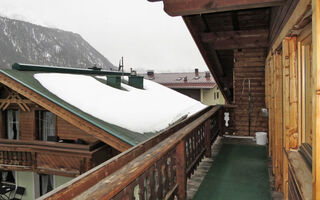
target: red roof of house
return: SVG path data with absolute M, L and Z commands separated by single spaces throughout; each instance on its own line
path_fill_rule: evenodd
M 154 81 L 170 88 L 184 88 L 195 89 L 208 88 L 212 88 L 216 86 L 216 82 L 215 81 L 210 73 L 211 72 L 198 72 L 197 76 L 195 72 L 172 73 L 153 73 L 151 71 L 144 75 L 144 79 L 148 79 Z

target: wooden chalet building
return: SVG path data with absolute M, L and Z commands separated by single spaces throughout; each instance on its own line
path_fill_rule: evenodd
M 113 103 L 113 107 L 120 106 L 116 102 L 100 101 L 102 104 L 92 113 L 67 100 L 62 96 L 46 87 L 51 74 L 54 79 L 60 76 L 67 76 L 62 86 L 54 80 L 52 86 L 60 91 L 66 90 L 67 86 L 72 89 L 68 92 L 75 90 L 79 95 L 93 94 L 86 90 L 95 90 L 95 86 L 101 89 L 106 88 L 112 92 L 107 92 L 108 98 L 112 100 L 112 93 L 122 92 L 125 96 L 131 92 L 120 87 L 120 77 L 131 75 L 126 73 L 79 69 L 39 66 L 19 64 L 14 64 L 12 69 L 0 69 L 0 167 L 1 181 L 0 186 L 25 187 L 24 200 L 37 198 L 78 176 L 97 166 L 103 162 L 153 136 L 158 133 L 154 132 L 140 133 L 102 119 L 96 116 L 97 109 L 108 116 L 117 117 L 115 110 L 108 109 L 107 104 Z M 136 91 L 149 91 L 150 87 L 144 90 L 139 81 L 129 82 L 137 76 L 129 76 L 128 89 L 137 88 Z M 88 78 L 97 84 L 76 83 L 74 87 L 66 85 L 74 83 L 76 78 Z M 80 106 L 82 101 L 87 101 L 86 105 L 91 102 L 100 103 L 89 98 L 101 98 L 99 90 L 95 97 L 88 97 L 89 100 L 80 98 Z M 123 111 L 135 118 L 139 113 L 130 111 L 130 107 Z M 0 199 L 7 194 L 1 190 Z M 199 103 L 191 99 L 202 107 L 206 107 Z M 129 105 L 134 102 L 125 102 Z M 44 76 L 41 82 L 40 76 Z M 184 98 L 182 94 L 176 93 Z M 162 86 L 166 90 L 170 90 Z
M 272 160 L 272 172 L 275 177 L 275 190 L 283 193 L 284 199 L 320 199 L 320 60 L 320 0 L 163 0 L 164 9 L 169 15 L 182 17 L 207 65 L 229 105 L 211 107 L 176 125 L 174 129 L 162 133 L 134 147 L 110 160 L 46 195 L 43 199 L 172 199 L 187 199 L 187 180 L 197 167 L 203 156 L 211 157 L 211 144 L 217 134 L 232 133 L 236 135 L 253 135 L 257 131 L 268 131 L 269 147 L 269 155 Z M 223 115 L 227 111 L 230 117 L 229 126 L 225 126 Z M 261 112 L 262 108 L 268 108 L 268 118 L 264 118 Z M 248 193 L 252 192 L 257 182 L 250 182 Z M 217 182 L 210 190 L 225 184 Z M 236 186 L 243 186 L 242 182 L 235 182 Z M 234 192 L 230 190 L 221 195 L 227 195 Z M 266 195 L 264 199 L 271 199 Z M 248 176 L 240 180 L 246 180 Z
M 167 73 L 156 73 L 150 69 L 144 76 L 145 79 L 148 79 L 170 88 L 174 90 L 190 97 L 201 102 L 206 105 L 221 105 L 226 103 L 222 94 L 214 80 L 210 72 L 201 72 L 196 68 L 194 72 L 187 72 L 181 73 L 183 72 Z

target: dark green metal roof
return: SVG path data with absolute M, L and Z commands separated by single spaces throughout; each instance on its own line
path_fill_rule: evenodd
M 128 130 L 124 128 L 117 126 L 101 120 L 89 114 L 84 112 L 61 99 L 42 86 L 34 77 L 34 74 L 41 73 L 52 73 L 50 72 L 44 71 L 39 68 L 37 69 L 41 71 L 33 70 L 29 71 L 10 69 L 0 69 L 0 72 L 11 78 L 40 95 L 58 105 L 74 114 L 78 116 L 84 120 L 96 126 L 118 138 L 123 141 L 131 145 L 135 145 L 150 138 L 158 133 L 146 133 L 142 134 Z M 87 76 L 93 76 L 98 74 L 92 74 L 88 73 Z M 86 74 L 85 72 L 80 74 Z

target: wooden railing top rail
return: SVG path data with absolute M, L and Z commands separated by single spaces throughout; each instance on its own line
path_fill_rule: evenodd
M 215 107 L 197 119 L 175 133 L 171 136 L 138 157 L 129 163 L 119 170 L 102 180 L 93 187 L 86 191 L 81 194 L 81 199 L 110 199 L 138 177 L 146 170 L 154 164 L 158 160 L 164 156 L 172 150 L 192 132 L 196 128 L 203 123 L 219 110 L 220 107 Z
M 14 140 L 4 139 L 0 139 L 0 150 L 7 151 L 31 151 L 29 152 L 38 151 L 53 151 L 60 152 L 77 153 L 77 154 L 81 153 L 88 154 L 88 155 L 92 153 L 101 146 L 95 142 L 91 144 L 87 145 L 82 144 L 62 143 L 55 142 L 37 141 Z
M 193 122 L 200 117 L 204 120 L 204 115 L 210 117 L 211 115 L 207 112 L 213 113 L 218 111 L 222 106 L 217 106 L 215 107 L 208 107 L 188 118 L 182 121 L 166 131 L 138 145 L 133 147 L 126 151 L 116 156 L 102 164 L 94 168 L 65 184 L 41 197 L 39 199 L 64 199 L 60 197 L 68 197 L 72 198 L 76 196 L 79 192 L 78 190 L 84 191 L 88 189 L 103 179 L 116 171 L 133 160 L 138 157 L 164 140 L 181 129 L 186 131 L 185 126 Z

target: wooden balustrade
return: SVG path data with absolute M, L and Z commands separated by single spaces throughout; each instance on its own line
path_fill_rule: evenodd
M 197 167 L 203 156 L 210 156 L 211 150 L 211 144 L 219 133 L 221 126 L 221 106 L 209 108 L 188 120 L 188 123 L 182 122 L 184 126 L 179 125 L 169 134 L 165 132 L 123 153 L 71 181 L 58 189 L 51 192 L 40 198 L 41 199 L 121 199 L 172 199 L 177 196 L 180 199 L 186 199 L 187 177 L 191 175 Z M 157 142 L 157 138 L 163 138 Z M 165 138 L 161 135 L 165 134 Z
M 33 163 L 32 155 L 31 152 L 17 151 L 0 151 L 0 162 L 1 164 L 10 165 L 18 165 L 27 167 L 31 168 Z
M 0 139 L 0 169 L 5 170 L 18 170 L 35 171 L 41 173 L 51 173 L 59 175 L 74 177 L 77 176 L 91 168 L 91 161 L 96 154 L 102 154 L 98 152 L 106 151 L 107 146 L 102 143 L 95 143 L 88 145 L 72 144 L 38 141 L 24 141 L 14 140 Z M 100 162 L 96 164 L 102 163 Z

